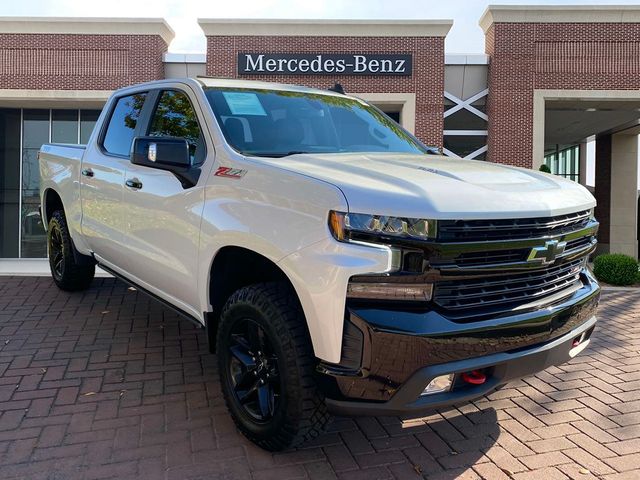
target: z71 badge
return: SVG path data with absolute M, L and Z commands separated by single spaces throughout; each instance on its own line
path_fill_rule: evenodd
M 237 169 L 229 167 L 219 167 L 213 175 L 227 178 L 240 179 L 247 173 L 247 170 L 241 169 Z

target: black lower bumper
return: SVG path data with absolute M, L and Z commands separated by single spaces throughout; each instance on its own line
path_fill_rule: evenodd
M 542 345 L 514 352 L 504 352 L 481 357 L 426 367 L 415 372 L 387 402 L 367 402 L 329 399 L 325 400 L 331 412 L 338 415 L 403 416 L 418 416 L 435 408 L 471 400 L 485 394 L 510 381 L 534 374 L 550 366 L 564 363 L 572 359 L 573 341 L 584 333 L 589 336 L 596 322 L 595 316 L 584 322 L 580 327 L 561 337 Z M 473 370 L 484 370 L 488 372 L 487 379 L 482 385 L 464 385 L 449 392 L 438 393 L 429 395 L 421 395 L 425 387 L 436 377 L 448 374 L 458 374 Z M 587 347 L 588 337 L 581 346 Z
M 328 407 L 333 413 L 347 415 L 384 415 L 417 416 L 434 408 L 470 400 L 483 395 L 510 381 L 536 373 L 552 365 L 557 365 L 568 361 L 576 351 L 574 343 L 580 337 L 582 348 L 586 345 L 596 322 L 595 313 L 599 298 L 599 286 L 586 271 L 583 288 L 561 301 L 537 310 L 488 319 L 482 322 L 456 323 L 435 312 L 423 313 L 352 309 L 348 320 L 362 332 L 363 344 L 359 369 L 346 369 L 341 366 L 324 365 L 322 369 Z M 454 374 L 453 388 L 446 392 L 422 395 L 425 388 L 435 377 Z M 486 376 L 486 381 L 478 386 L 462 382 L 460 373 L 481 370 Z

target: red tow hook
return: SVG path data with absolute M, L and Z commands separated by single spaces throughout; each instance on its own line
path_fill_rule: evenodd
M 481 385 L 485 382 L 487 378 L 485 374 L 478 370 L 474 370 L 470 372 L 465 372 L 461 374 L 461 377 L 464 382 L 474 385 Z

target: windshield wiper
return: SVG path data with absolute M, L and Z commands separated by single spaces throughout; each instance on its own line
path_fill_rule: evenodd
M 290 151 L 286 153 L 281 155 L 281 157 L 284 157 L 299 154 L 307 154 L 312 152 L 304 151 Z
M 266 157 L 281 158 L 293 155 L 300 154 L 306 154 L 312 152 L 304 151 L 297 151 L 293 151 L 283 152 L 243 152 L 245 155 L 262 157 Z

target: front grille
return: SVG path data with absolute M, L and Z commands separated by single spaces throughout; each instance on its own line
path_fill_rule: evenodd
M 577 230 L 587 225 L 590 220 L 590 210 L 551 217 L 489 220 L 442 220 L 438 222 L 438 241 L 449 242 L 469 242 L 534 238 L 560 235 Z
M 565 251 L 570 251 L 585 248 L 589 246 L 593 245 L 594 240 L 594 236 L 587 236 L 568 241 L 566 246 Z
M 460 254 L 455 260 L 455 265 L 462 267 L 482 266 L 487 265 L 524 261 L 530 250 L 531 249 L 511 249 L 509 250 L 505 250 L 481 252 L 473 252 Z
M 537 266 L 527 260 L 535 249 L 544 248 L 547 241 L 567 242 L 556 255 L 556 259 L 572 259 L 590 254 L 595 247 L 598 223 L 592 218 L 589 209 L 575 213 L 543 218 L 480 220 L 446 220 L 438 222 L 438 238 L 436 250 L 437 254 L 430 257 L 431 266 L 452 273 L 463 271 L 496 270 L 502 268 L 529 268 Z
M 436 304 L 455 315 L 470 317 L 512 309 L 518 306 L 527 304 L 563 291 L 573 291 L 572 287 L 581 285 L 580 273 L 584 265 L 584 258 L 576 260 L 545 269 L 540 269 L 527 273 L 504 275 L 497 277 L 485 277 L 465 280 L 445 281 L 436 283 L 433 298 Z

